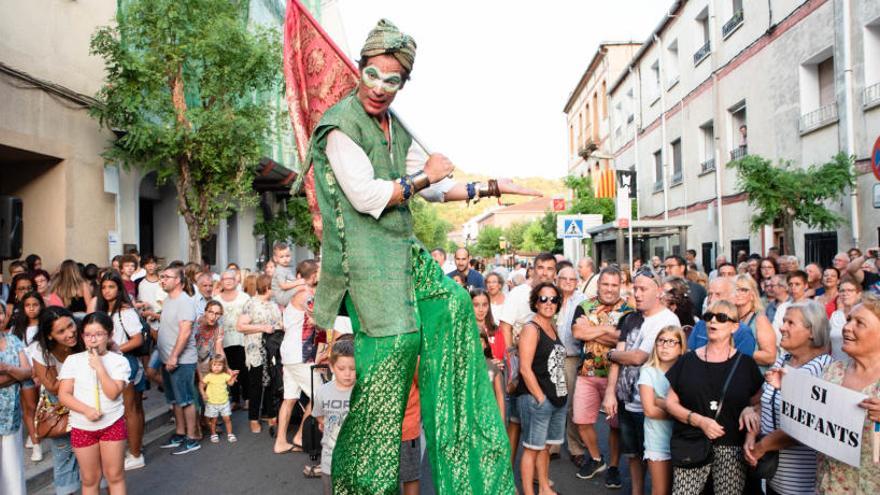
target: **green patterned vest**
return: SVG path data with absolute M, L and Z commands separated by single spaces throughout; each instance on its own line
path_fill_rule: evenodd
M 314 167 L 316 193 L 323 221 L 323 236 L 321 250 L 321 273 L 315 300 L 314 317 L 317 325 L 324 328 L 332 328 L 346 292 L 350 295 L 365 333 L 375 338 L 417 331 L 420 325 L 416 307 L 412 267 L 412 252 L 418 242 L 413 235 L 413 219 L 407 203 L 386 209 L 378 220 L 355 210 L 338 185 L 326 155 L 327 136 L 333 129 L 338 129 L 360 146 L 370 159 L 376 179 L 395 180 L 405 175 L 405 159 L 413 139 L 396 119 L 392 120 L 392 144 L 390 153 L 385 135 L 376 121 L 366 113 L 356 95 L 352 93 L 326 111 L 314 132 L 310 146 L 310 160 Z

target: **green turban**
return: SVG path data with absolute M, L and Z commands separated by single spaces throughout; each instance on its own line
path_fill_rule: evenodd
M 415 41 L 411 36 L 401 33 L 399 29 L 391 22 L 386 19 L 381 19 L 369 34 L 360 53 L 362 59 L 385 54 L 389 54 L 395 57 L 407 72 L 411 72 L 413 67 L 415 57 L 416 45 Z

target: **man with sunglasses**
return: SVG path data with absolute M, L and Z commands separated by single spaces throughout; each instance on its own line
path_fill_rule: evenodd
M 611 363 L 603 405 L 609 418 L 617 416 L 620 427 L 623 447 L 623 454 L 629 457 L 629 466 L 632 483 L 632 495 L 642 495 L 644 488 L 645 464 L 643 460 L 644 448 L 644 413 L 637 384 L 642 365 L 648 360 L 653 349 L 655 340 L 661 329 L 667 326 L 681 326 L 678 317 L 661 303 L 661 280 L 645 270 L 636 274 L 633 283 L 633 291 L 637 311 L 626 315 L 619 324 L 620 334 L 616 349 L 608 352 L 606 357 Z M 618 406 L 619 401 L 623 401 L 623 407 Z
M 718 301 L 726 301 L 733 304 L 736 287 L 735 279 L 730 277 L 720 277 L 710 282 L 707 300 L 707 307 Z M 734 344 L 737 349 L 745 355 L 752 356 L 756 347 L 756 341 L 750 329 L 745 324 L 741 323 L 733 334 Z M 709 313 L 705 313 L 694 327 L 688 339 L 688 349 L 696 349 L 704 346 L 708 343 L 707 326 Z M 726 315 L 718 315 L 725 320 L 717 320 L 722 323 L 726 322 Z

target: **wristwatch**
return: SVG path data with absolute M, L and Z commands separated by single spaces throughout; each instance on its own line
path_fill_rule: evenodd
M 613 358 L 612 357 L 612 353 L 614 352 L 613 348 L 612 350 L 609 350 L 606 354 L 606 360 L 611 361 L 609 362 L 614 362 Z

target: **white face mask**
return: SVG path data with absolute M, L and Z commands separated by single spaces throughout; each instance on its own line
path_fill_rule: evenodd
M 375 66 L 371 65 L 366 67 L 362 70 L 361 79 L 365 86 L 371 89 L 379 87 L 386 93 L 396 93 L 402 86 L 403 82 L 403 78 L 400 73 L 396 72 L 385 73 Z

